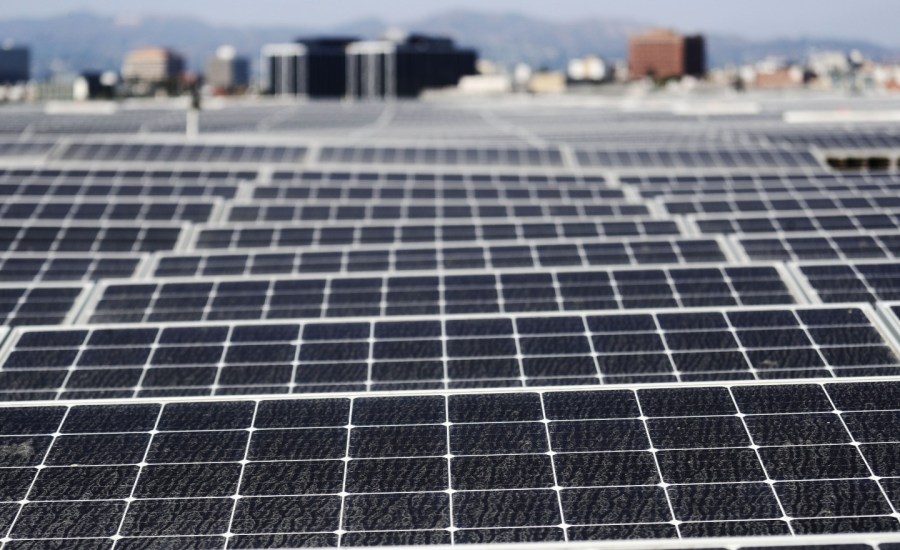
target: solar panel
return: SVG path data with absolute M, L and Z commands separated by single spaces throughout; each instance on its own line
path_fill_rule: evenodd
M 133 201 L 104 199 L 63 200 L 5 199 L 0 206 L 0 220 L 23 220 L 38 221 L 42 220 L 63 221 L 113 221 L 152 222 L 165 221 L 206 222 L 214 220 L 219 203 L 212 200 L 182 199 L 175 201 L 162 199 Z
M 583 167 L 597 167 L 627 169 L 632 168 L 747 168 L 770 169 L 774 167 L 789 169 L 805 167 L 820 167 L 820 163 L 810 152 L 803 150 L 775 149 L 748 149 L 717 147 L 711 148 L 681 149 L 654 148 L 649 150 L 584 149 L 575 151 L 578 164 Z
M 22 222 L 0 222 L 0 252 L 58 252 L 69 253 L 73 252 L 94 253 L 147 252 L 178 249 L 180 241 L 187 237 L 186 226 L 172 223 L 142 223 L 139 227 L 132 223 L 87 222 L 51 222 L 30 220 Z
M 841 264 L 821 263 L 801 263 L 796 267 L 805 283 L 810 287 L 813 294 L 824 303 L 849 302 L 866 302 L 887 301 L 900 299 L 900 262 L 846 262 Z
M 319 168 L 315 170 L 297 171 L 273 170 L 269 179 L 272 185 L 280 187 L 298 187 L 317 186 L 325 184 L 329 187 L 350 186 L 365 184 L 377 187 L 386 186 L 419 187 L 424 191 L 430 188 L 459 187 L 529 188 L 534 187 L 550 190 L 568 187 L 599 188 L 608 187 L 608 179 L 601 173 L 542 168 L 536 171 L 493 169 L 470 171 L 463 169 L 420 169 L 411 170 L 402 166 L 388 170 L 370 169 L 360 172 L 343 165 L 340 169 L 329 169 Z
M 424 317 L 408 320 L 282 321 L 275 324 L 256 322 L 117 325 L 20 330 L 9 338 L 0 369 L 0 399 L 95 399 L 99 398 L 431 390 L 477 388 L 511 388 L 577 385 L 701 382 L 715 380 L 767 380 L 864 376 L 897 376 L 900 372 L 897 346 L 871 309 L 861 305 L 837 308 L 769 307 L 659 311 L 573 315 L 533 314 Z
M 307 153 L 307 148 L 298 146 L 265 146 L 211 145 L 190 145 L 178 143 L 169 144 L 165 143 L 123 143 L 119 142 L 97 143 L 80 142 L 63 146 L 52 155 L 59 160 L 70 161 L 160 163 L 243 163 L 251 164 L 268 163 L 298 164 L 303 162 Z
M 323 164 L 339 164 L 344 165 L 367 164 L 442 165 L 456 165 L 477 167 L 486 166 L 559 167 L 563 166 L 563 159 L 560 151 L 554 148 L 510 148 L 488 147 L 473 148 L 445 147 L 422 148 L 418 147 L 327 147 L 321 148 L 317 161 Z
M 30 451 L 3 455 L 4 520 L 9 540 L 92 539 L 147 545 L 195 544 L 267 547 L 278 541 L 300 546 L 537 541 L 581 541 L 630 539 L 896 531 L 895 442 L 897 382 L 820 383 L 472 394 L 456 392 L 409 396 L 319 398 L 257 401 L 112 403 L 93 405 L 3 406 L 2 434 L 7 446 Z
M 200 137 L 185 139 L 184 113 L 137 103 L 102 117 L 10 105 L 0 116 L 0 422 L 0 543 L 2 550 L 327 547 L 546 542 L 557 548 L 586 541 L 593 548 L 898 550 L 900 532 L 900 262 L 900 173 L 889 147 L 900 134 L 885 122 L 792 124 L 785 112 L 810 108 L 808 101 L 754 97 L 756 115 L 732 101 L 583 102 L 575 98 L 525 101 L 342 103 L 224 102 L 198 116 Z M 896 109 L 895 99 L 821 99 L 813 109 Z
M 0 282 L 61 281 L 94 281 L 102 279 L 126 279 L 141 275 L 144 263 L 149 259 L 146 255 L 136 254 L 93 254 L 86 256 L 81 253 L 13 253 L 0 255 Z
M 728 250 L 714 239 L 661 238 L 645 239 L 596 239 L 572 240 L 532 244 L 510 244 L 428 247 L 410 245 L 385 248 L 374 246 L 351 248 L 335 248 L 321 247 L 308 251 L 249 249 L 243 253 L 199 253 L 159 254 L 154 258 L 150 273 L 156 277 L 297 274 L 313 273 L 398 272 L 404 271 L 486 269 L 573 267 L 726 262 Z
M 637 190 L 644 198 L 663 197 L 675 198 L 700 197 L 719 195 L 792 194 L 801 193 L 805 194 L 826 193 L 851 194 L 863 192 L 874 193 L 888 193 L 900 189 L 900 182 L 895 174 L 883 172 L 868 174 L 794 173 L 774 174 L 724 172 L 717 174 L 657 174 L 644 176 L 632 175 L 621 177 L 619 182 Z
M 20 183 L 24 184 L 43 183 L 52 185 L 70 183 L 121 185 L 129 183 L 136 184 L 152 184 L 186 185 L 198 183 L 211 184 L 235 184 L 245 181 L 256 181 L 259 172 L 250 170 L 230 170 L 225 168 L 203 169 L 146 169 L 141 166 L 90 168 L 49 168 L 20 166 L 12 168 L 0 168 L 0 183 L 5 184 Z
M 769 235 L 762 237 L 732 237 L 734 244 L 749 261 L 763 261 L 846 260 L 892 258 L 900 257 L 900 231 L 870 232 L 844 232 L 836 231 L 828 233 L 816 233 L 781 235 Z
M 34 181 L 30 183 L 0 183 L 0 196 L 26 201 L 41 197 L 68 198 L 93 198 L 100 197 L 123 198 L 141 197 L 190 198 L 205 198 L 220 197 L 228 199 L 235 198 L 238 191 L 237 185 L 209 185 L 205 184 L 183 185 L 175 185 L 151 183 L 143 183 L 139 181 L 120 183 L 89 183 L 83 179 L 67 180 L 56 183 Z
M 344 221 L 425 220 L 438 221 L 446 219 L 487 218 L 589 218 L 647 216 L 651 213 L 646 205 L 626 202 L 612 202 L 608 200 L 568 202 L 552 202 L 548 200 L 538 202 L 516 203 L 481 200 L 475 206 L 471 202 L 449 201 L 355 201 L 337 205 L 330 201 L 315 202 L 305 201 L 298 205 L 286 204 L 282 201 L 256 201 L 250 202 L 232 202 L 226 209 L 224 219 L 230 222 L 285 222 Z
M 794 304 L 797 299 L 777 266 L 727 267 L 711 266 L 608 270 L 594 269 L 577 270 L 508 271 L 496 274 L 480 271 L 446 275 L 308 278 L 245 277 L 239 278 L 194 278 L 179 280 L 101 283 L 91 306 L 86 309 L 83 319 L 88 322 L 101 323 L 268 319 L 494 313 L 724 306 Z
M 810 212 L 836 210 L 895 209 L 900 207 L 900 197 L 894 192 L 888 193 L 818 194 L 766 195 L 756 194 L 750 197 L 732 196 L 699 197 L 689 200 L 680 198 L 663 201 L 663 206 L 669 214 L 710 214 L 730 212 L 739 213 L 762 212 L 805 211 Z
M 52 149 L 55 144 L 48 142 L 11 141 L 0 142 L 0 157 L 7 158 L 32 157 L 42 157 L 48 154 Z
M 768 233 L 786 233 L 809 232 L 829 233 L 839 231 L 879 231 L 883 230 L 900 231 L 900 210 L 864 210 L 862 211 L 843 211 L 839 213 L 806 214 L 730 215 L 726 217 L 708 216 L 687 216 L 688 222 L 696 226 L 698 231 L 703 234 Z
M 0 283 L 0 325 L 6 326 L 67 324 L 73 321 L 87 296 L 90 285 L 69 282 L 65 283 L 16 284 Z
M 231 223 L 224 225 L 198 225 L 191 246 L 195 249 L 226 249 L 298 247 L 411 243 L 430 243 L 518 241 L 523 242 L 580 238 L 645 236 L 650 237 L 683 235 L 677 221 L 654 218 L 629 218 L 602 220 L 544 220 L 537 222 L 515 221 L 511 222 L 474 220 L 464 223 L 431 224 L 424 222 L 402 222 L 388 225 L 384 222 L 336 223 L 247 224 Z
M 525 201 L 564 200 L 568 201 L 589 200 L 613 200 L 626 198 L 623 190 L 594 185 L 589 187 L 579 184 L 544 183 L 540 184 L 506 183 L 486 183 L 456 182 L 452 184 L 431 183 L 426 187 L 423 182 L 413 181 L 407 183 L 388 181 L 381 184 L 369 182 L 348 184 L 344 181 L 310 182 L 301 181 L 283 185 L 255 185 L 252 194 L 253 200 L 293 199 L 335 201 L 355 201 L 373 199 L 400 201 L 411 200 L 457 200 L 478 201 L 505 200 Z

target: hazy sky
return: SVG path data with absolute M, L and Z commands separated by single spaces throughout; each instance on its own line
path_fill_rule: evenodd
M 560 20 L 600 16 L 621 17 L 673 26 L 686 31 L 731 32 L 754 38 L 817 36 L 865 39 L 891 45 L 900 45 L 900 33 L 896 30 L 900 16 L 900 0 L 532 0 L 284 0 L 35 0 L 25 1 L 5 0 L 0 3 L 0 18 L 19 16 L 40 16 L 84 9 L 111 15 L 176 14 L 199 17 L 212 22 L 243 25 L 292 24 L 305 27 L 333 25 L 353 19 L 376 16 L 399 24 L 432 13 L 457 8 L 517 12 Z

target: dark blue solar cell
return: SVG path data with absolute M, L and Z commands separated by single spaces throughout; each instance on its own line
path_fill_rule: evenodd
M 448 337 L 456 337 L 461 338 L 473 336 L 513 335 L 512 321 L 509 319 L 487 319 L 487 320 L 475 319 L 471 320 L 448 320 L 446 323 L 446 332 Z
M 350 399 L 312 399 L 310 400 L 284 401 L 264 401 L 259 404 L 254 425 L 258 428 L 293 428 L 312 427 L 345 426 L 350 422 Z
M 683 389 L 653 389 L 639 390 L 638 395 L 644 415 L 652 417 L 731 415 L 737 412 L 735 405 L 727 389 L 723 388 L 685 388 Z
M 272 342 L 291 341 L 298 340 L 299 336 L 299 325 L 246 325 L 234 327 L 231 338 L 231 342 Z
M 100 329 L 92 332 L 88 342 L 88 346 L 129 346 L 147 344 L 152 344 L 156 339 L 158 329 Z
M 227 339 L 229 330 L 228 327 L 191 327 L 187 328 L 172 328 L 164 329 L 159 341 L 160 344 L 185 344 L 224 343 Z
M 235 402 L 233 403 L 176 403 L 168 404 L 164 407 L 157 429 L 167 431 L 244 429 L 250 427 L 253 418 L 254 402 Z
M 441 322 L 380 322 L 375 324 L 375 338 L 386 339 L 420 338 L 441 337 Z
M 497 422 L 534 421 L 543 419 L 542 409 L 539 395 L 530 393 L 519 394 L 467 395 L 453 395 L 448 398 L 449 416 L 451 422 Z
M 585 328 L 584 321 L 579 317 L 547 317 L 543 318 L 523 318 L 515 320 L 519 334 L 567 334 L 576 333 L 580 334 L 585 332 Z
M 369 323 L 355 323 L 351 324 L 339 323 L 333 324 L 308 324 L 303 327 L 303 339 L 307 341 L 322 341 L 361 340 L 369 338 L 371 329 Z

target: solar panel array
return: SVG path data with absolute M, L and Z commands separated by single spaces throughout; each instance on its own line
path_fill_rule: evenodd
M 275 548 L 537 543 L 618 548 L 627 540 L 637 548 L 829 548 L 896 550 L 900 545 L 900 181 L 895 172 L 840 173 L 825 160 L 830 151 L 882 157 L 898 143 L 894 128 L 879 123 L 801 128 L 782 121 L 790 101 L 761 100 L 759 115 L 690 115 L 577 101 L 562 104 L 532 103 L 241 104 L 200 114 L 200 135 L 187 139 L 183 115 L 166 109 L 131 109 L 106 116 L 51 115 L 29 107 L 0 112 L 0 508 L 1 550 L 48 549 Z M 817 109 L 846 106 L 824 100 Z

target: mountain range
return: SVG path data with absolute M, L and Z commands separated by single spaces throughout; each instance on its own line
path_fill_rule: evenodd
M 34 74 L 38 77 L 77 72 L 87 69 L 103 70 L 119 68 L 126 51 L 141 46 L 166 46 L 184 52 L 193 70 L 202 68 L 204 61 L 219 45 L 230 44 L 254 60 L 264 43 L 290 41 L 301 36 L 336 34 L 375 38 L 396 25 L 377 19 L 363 19 L 333 28 L 306 28 L 302 26 L 256 27 L 217 26 L 190 18 L 158 16 L 117 18 L 82 12 L 45 18 L 0 20 L 0 40 L 28 44 L 32 47 Z M 648 28 L 647 24 L 637 21 L 601 18 L 564 23 L 542 20 L 516 14 L 467 11 L 453 11 L 434 15 L 402 26 L 405 30 L 451 36 L 461 44 L 479 49 L 481 56 L 507 66 L 523 61 L 537 67 L 562 68 L 570 57 L 596 54 L 612 59 L 626 58 L 628 36 Z M 732 35 L 708 33 L 709 64 L 715 66 L 756 60 L 771 55 L 795 59 L 815 50 L 859 50 L 868 57 L 881 60 L 900 59 L 900 51 L 862 40 L 856 41 L 818 37 L 756 41 Z

